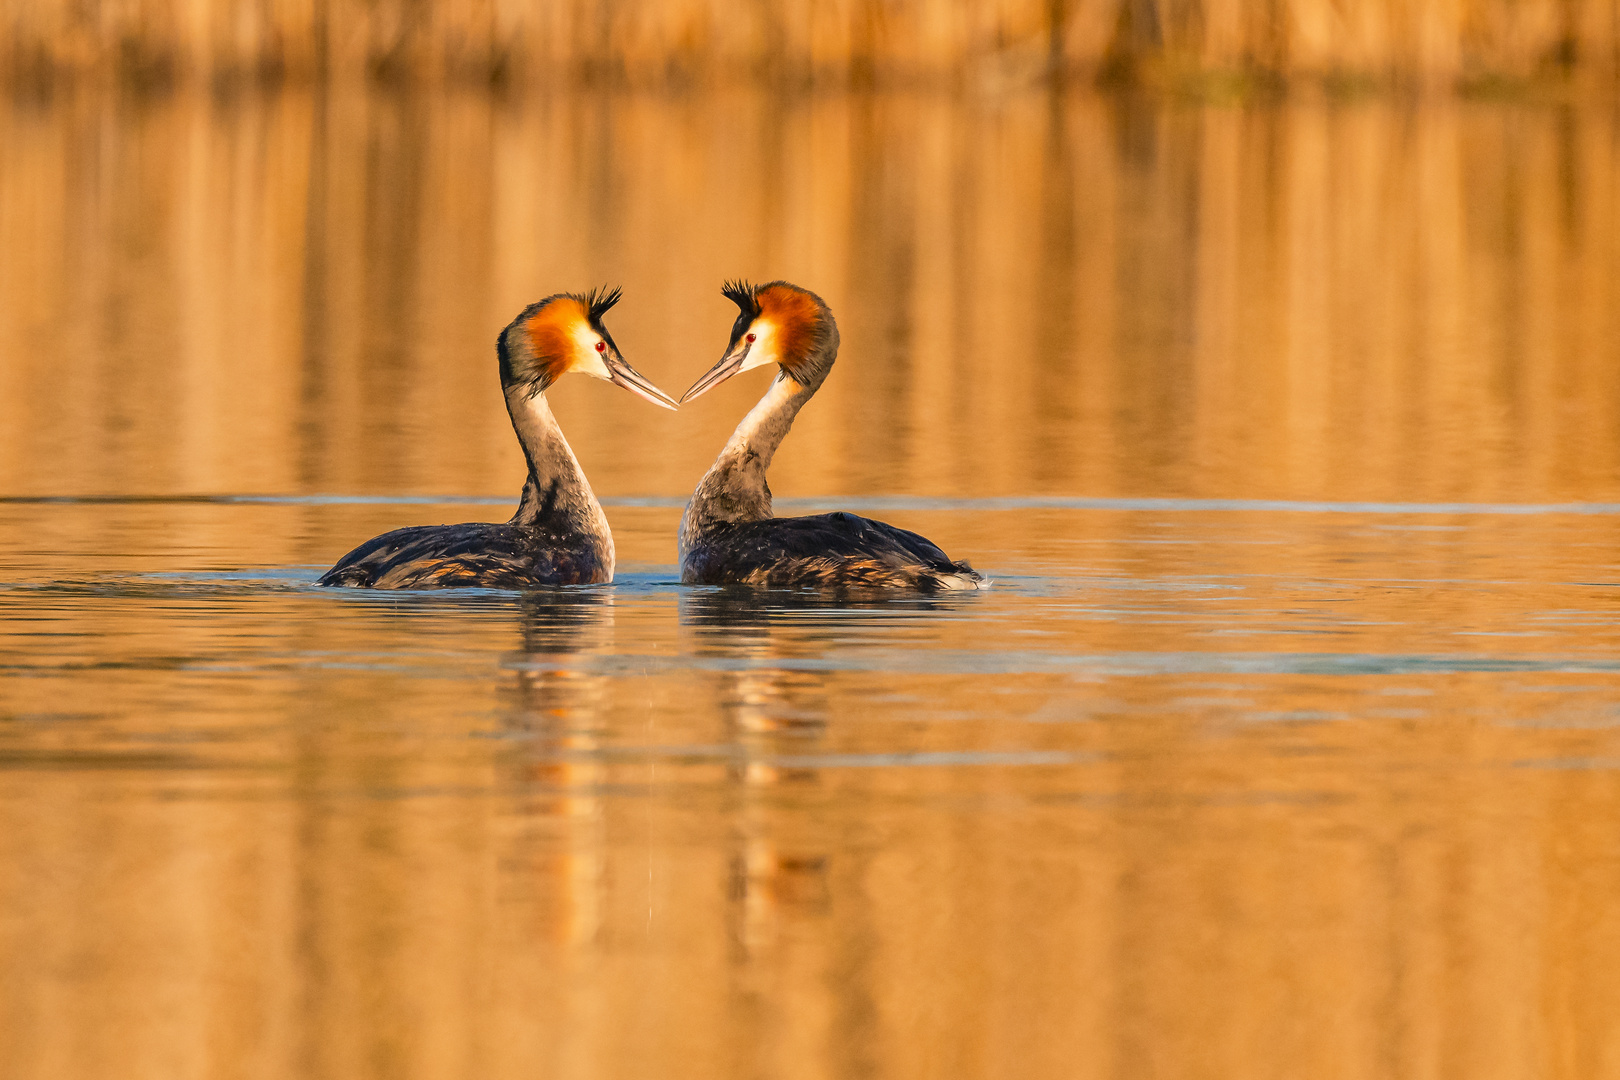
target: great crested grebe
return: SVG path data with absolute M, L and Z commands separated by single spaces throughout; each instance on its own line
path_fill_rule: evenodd
M 673 409 L 676 403 L 632 368 L 621 355 L 601 319 L 621 296 L 618 288 L 606 293 L 555 294 L 527 307 L 502 331 L 496 346 L 507 409 L 528 462 L 528 476 L 516 514 L 507 522 L 411 527 L 385 533 L 353 549 L 319 580 L 320 585 L 397 589 L 477 586 L 508 589 L 611 582 L 614 570 L 614 545 L 606 517 L 548 405 L 543 392 L 561 375 L 576 372 L 611 381 L 656 404 Z
M 778 281 L 755 287 L 742 282 L 728 283 L 721 291 L 740 308 L 725 355 L 681 397 L 683 404 L 740 372 L 773 363 L 781 368 L 762 399 L 745 417 L 697 487 L 685 511 L 678 535 L 683 584 L 746 584 L 773 587 L 897 587 L 928 591 L 981 589 L 985 580 L 965 563 L 954 561 L 924 536 L 845 512 L 775 519 L 765 472 L 798 412 L 824 382 L 835 360 L 840 338 L 832 313 L 821 297 L 790 283 Z

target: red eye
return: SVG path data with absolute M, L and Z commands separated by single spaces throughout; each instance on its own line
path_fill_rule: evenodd
M 595 346 L 596 351 L 601 352 L 605 352 L 606 346 L 605 342 L 599 340 Z
M 753 343 L 756 339 L 756 335 L 751 332 L 746 335 L 746 341 L 749 343 Z

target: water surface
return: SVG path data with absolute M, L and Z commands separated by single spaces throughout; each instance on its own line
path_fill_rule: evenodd
M 1620 346 L 1613 111 L 1497 102 L 1296 102 L 1255 108 L 1078 97 L 492 97 L 336 89 L 326 96 L 63 98 L 0 111 L 0 1059 L 15 1077 L 1605 1076 L 1620 1058 L 1620 847 Z M 612 587 L 382 595 L 314 589 L 312 580 L 355 542 L 401 524 L 505 518 L 523 474 L 495 385 L 493 335 L 523 303 L 560 288 L 626 284 L 609 325 L 637 368 L 677 392 L 717 358 L 729 324 L 721 277 L 800 279 L 834 304 L 846 348 L 772 469 L 782 512 L 851 508 L 921 531 L 996 580 L 980 595 L 867 598 L 680 587 L 673 558 L 681 501 L 761 384 L 744 376 L 674 416 L 584 379 L 552 396 L 615 527 L 621 573 Z

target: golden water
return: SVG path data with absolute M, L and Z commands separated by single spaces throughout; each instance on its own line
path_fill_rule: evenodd
M 0 105 L 0 1066 L 5 1077 L 1587 1077 L 1620 1074 L 1620 169 L 1620 123 L 1612 109 L 1499 102 L 1305 101 L 1246 107 L 1091 97 L 488 96 L 334 92 L 328 96 L 64 98 Z M 493 335 L 525 303 L 554 290 L 623 284 L 610 326 L 632 364 L 676 393 L 718 358 L 732 317 L 717 285 L 730 275 L 798 280 L 830 300 L 845 337 L 839 366 L 780 454 L 771 478 L 783 509 L 847 507 L 920 530 L 997 580 L 984 595 L 865 603 L 680 588 L 672 568 L 679 504 L 762 383 L 746 376 L 671 415 L 601 383 L 567 380 L 551 397 L 615 527 L 622 575 L 615 586 L 537 595 L 325 593 L 308 583 L 352 544 L 395 525 L 507 516 L 523 470 L 495 382 Z

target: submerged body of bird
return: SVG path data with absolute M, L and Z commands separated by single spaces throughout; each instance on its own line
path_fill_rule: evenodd
M 988 583 L 966 563 L 953 560 L 927 538 L 888 524 L 847 513 L 775 518 L 765 472 L 796 416 L 823 383 L 836 359 L 840 338 L 831 311 L 818 295 L 780 280 L 757 287 L 729 283 L 722 292 L 740 308 L 724 357 L 682 396 L 683 404 L 742 371 L 773 363 L 780 369 L 762 399 L 744 418 L 698 486 L 682 517 L 678 539 L 683 584 L 742 584 L 772 587 L 856 588 L 906 588 L 929 592 L 979 589 Z

